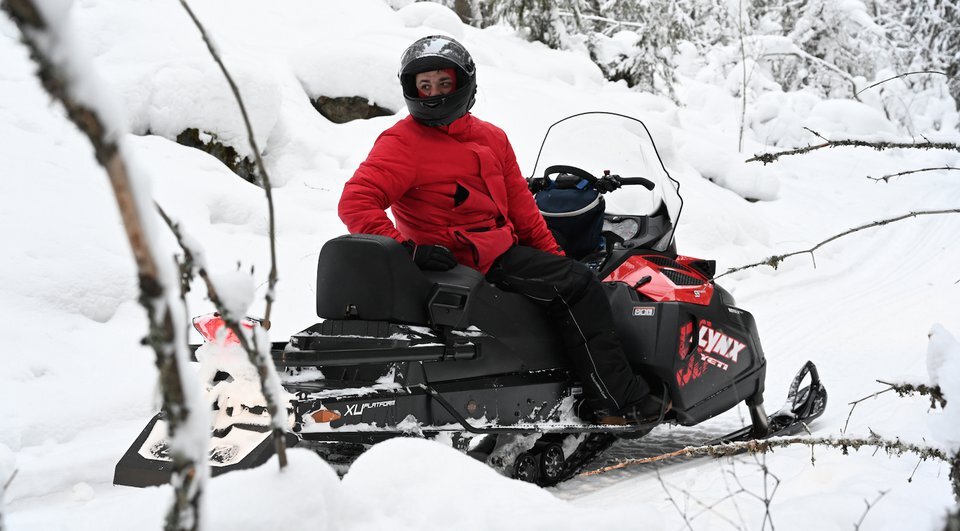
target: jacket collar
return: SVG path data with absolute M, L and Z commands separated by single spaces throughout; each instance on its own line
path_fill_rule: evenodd
M 434 129 L 441 131 L 452 137 L 459 139 L 469 134 L 475 119 L 469 112 L 448 125 L 434 127 Z

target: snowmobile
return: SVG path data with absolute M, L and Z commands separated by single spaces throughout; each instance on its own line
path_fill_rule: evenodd
M 397 241 L 376 235 L 345 235 L 324 243 L 317 264 L 316 314 L 322 321 L 272 346 L 272 356 L 291 398 L 288 443 L 312 449 L 341 469 L 370 445 L 397 436 L 435 437 L 513 477 L 548 487 L 569 478 L 621 437 L 637 439 L 662 423 L 693 426 L 745 403 L 752 424 L 711 442 L 722 442 L 794 434 L 823 413 L 828 397 L 813 363 L 808 361 L 793 380 L 785 405 L 771 416 L 765 412 L 763 399 L 766 363 L 753 315 L 736 305 L 732 295 L 713 280 L 716 262 L 677 254 L 674 235 L 682 204 L 678 182 L 670 176 L 643 121 L 617 113 L 589 112 L 563 118 L 547 130 L 529 183 L 541 212 L 567 254 L 588 264 L 604 282 L 620 339 L 636 375 L 668 395 L 673 407 L 654 422 L 637 425 L 600 425 L 584 412 L 583 386 L 572 373 L 544 309 L 523 296 L 496 288 L 477 271 L 461 265 L 444 272 L 420 271 Z M 240 381 L 221 369 L 209 385 L 215 417 L 210 455 L 213 474 L 260 465 L 273 454 L 269 421 L 264 405 L 236 388 Z M 171 471 L 163 412 L 154 417 L 116 466 L 114 483 L 136 486 L 167 483 Z M 200 349 L 231 342 L 215 313 L 193 320 L 206 342 Z M 607 198 L 613 206 L 643 214 L 608 213 Z M 585 168 L 614 168 L 596 175 Z M 552 162 L 536 177 L 541 160 Z

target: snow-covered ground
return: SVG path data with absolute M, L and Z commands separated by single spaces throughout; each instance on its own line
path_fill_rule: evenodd
M 642 118 L 650 124 L 669 170 L 682 183 L 685 205 L 677 237 L 683 254 L 718 259 L 718 271 L 813 245 L 851 227 L 919 210 L 960 208 L 960 182 L 955 171 L 924 172 L 877 183 L 867 178 L 913 169 L 960 165 L 960 153 L 947 151 L 828 149 L 766 165 L 742 162 L 752 154 L 816 141 L 804 126 L 828 137 L 908 140 L 866 94 L 862 103 L 771 90 L 758 74 L 749 94 L 745 150 L 737 152 L 740 102 L 726 78 L 740 75 L 688 54 L 682 55 L 681 105 L 606 81 L 585 56 L 523 41 L 507 27 L 465 28 L 451 11 L 434 4 L 412 4 L 398 11 L 379 1 L 297 3 L 224 0 L 195 5 L 241 87 L 274 184 L 278 218 L 279 284 L 271 334 L 275 340 L 313 324 L 316 257 L 323 242 L 345 231 L 334 210 L 343 184 L 366 154 L 377 134 L 405 114 L 395 74 L 398 55 L 415 38 L 442 31 L 463 41 L 478 63 L 479 92 L 473 113 L 506 129 L 525 171 L 530 171 L 545 126 L 566 115 L 585 110 L 614 110 Z M 135 270 L 108 183 L 88 144 L 39 86 L 15 25 L 0 14 L 0 169 L 5 187 L 0 205 L 0 486 L 17 471 L 0 505 L 7 529 L 159 528 L 171 496 L 167 488 L 137 489 L 112 486 L 113 466 L 156 409 L 157 385 L 152 353 L 140 344 L 147 322 L 137 302 Z M 364 453 L 341 481 L 319 457 L 294 449 L 289 470 L 279 475 L 273 465 L 219 477 L 210 483 L 206 519 L 216 529 L 314 528 L 347 529 L 642 529 L 712 528 L 849 529 L 862 519 L 861 529 L 938 529 L 953 500 L 945 464 L 903 456 L 797 447 L 758 457 L 685 461 L 582 477 L 546 491 L 502 477 L 476 461 L 432 441 L 393 440 Z M 812 429 L 816 436 L 839 436 L 847 423 L 850 402 L 884 389 L 876 380 L 927 382 L 928 333 L 936 323 L 931 355 L 958 351 L 950 334 L 960 337 L 960 215 L 918 217 L 840 239 L 809 255 L 733 274 L 721 281 L 757 319 L 768 359 L 767 404 L 775 408 L 803 360 L 815 360 L 830 394 L 830 407 Z M 253 270 L 258 298 L 250 314 L 260 314 L 269 265 L 265 200 L 261 189 L 242 181 L 212 157 L 170 140 L 187 127 L 200 127 L 247 155 L 250 151 L 230 92 L 178 2 L 83 0 L 73 6 L 72 19 L 134 134 L 128 138 L 137 165 L 150 175 L 155 200 L 204 246 L 212 271 Z M 928 400 L 884 394 L 856 406 L 845 432 L 850 436 L 880 436 L 957 451 L 960 395 L 944 410 L 930 410 Z M 746 411 L 736 410 L 693 429 L 663 429 L 612 454 L 650 455 L 738 427 Z M 399 115 L 336 125 L 319 116 L 308 100 L 318 96 L 363 96 Z M 956 112 L 945 91 L 913 102 L 917 123 L 940 123 L 941 131 L 923 131 L 930 140 L 958 143 Z M 211 311 L 199 285 L 188 297 L 191 314 Z M 943 389 L 957 388 L 960 371 L 948 362 Z M 172 255 L 176 245 L 169 235 L 163 243 Z

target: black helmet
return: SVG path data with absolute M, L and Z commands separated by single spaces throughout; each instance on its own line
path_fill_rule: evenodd
M 476 83 L 476 68 L 471 56 L 459 42 L 446 36 L 435 35 L 419 39 L 406 49 L 402 55 L 399 76 L 409 113 L 419 122 L 429 126 L 447 125 L 466 114 L 475 103 Z M 456 90 L 448 94 L 422 98 L 418 97 L 418 92 L 415 82 L 416 73 L 443 69 L 454 68 L 457 77 Z

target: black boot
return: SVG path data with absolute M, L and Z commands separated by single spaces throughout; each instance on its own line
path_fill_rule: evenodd
M 659 423 L 663 421 L 666 414 L 673 406 L 665 387 L 661 393 L 651 393 L 639 401 L 625 406 L 616 414 L 600 416 L 595 420 L 600 424 L 621 425 L 637 425 Z
M 585 396 L 593 402 L 599 399 L 606 405 L 605 410 L 619 413 L 631 406 L 642 402 L 649 394 L 649 387 L 643 379 L 635 377 L 630 367 L 613 325 L 613 320 L 608 300 L 599 281 L 594 279 L 586 284 L 575 300 L 569 302 L 560 296 L 551 309 L 552 320 L 560 325 L 562 343 L 568 359 L 572 362 L 575 372 L 583 381 L 585 388 Z

